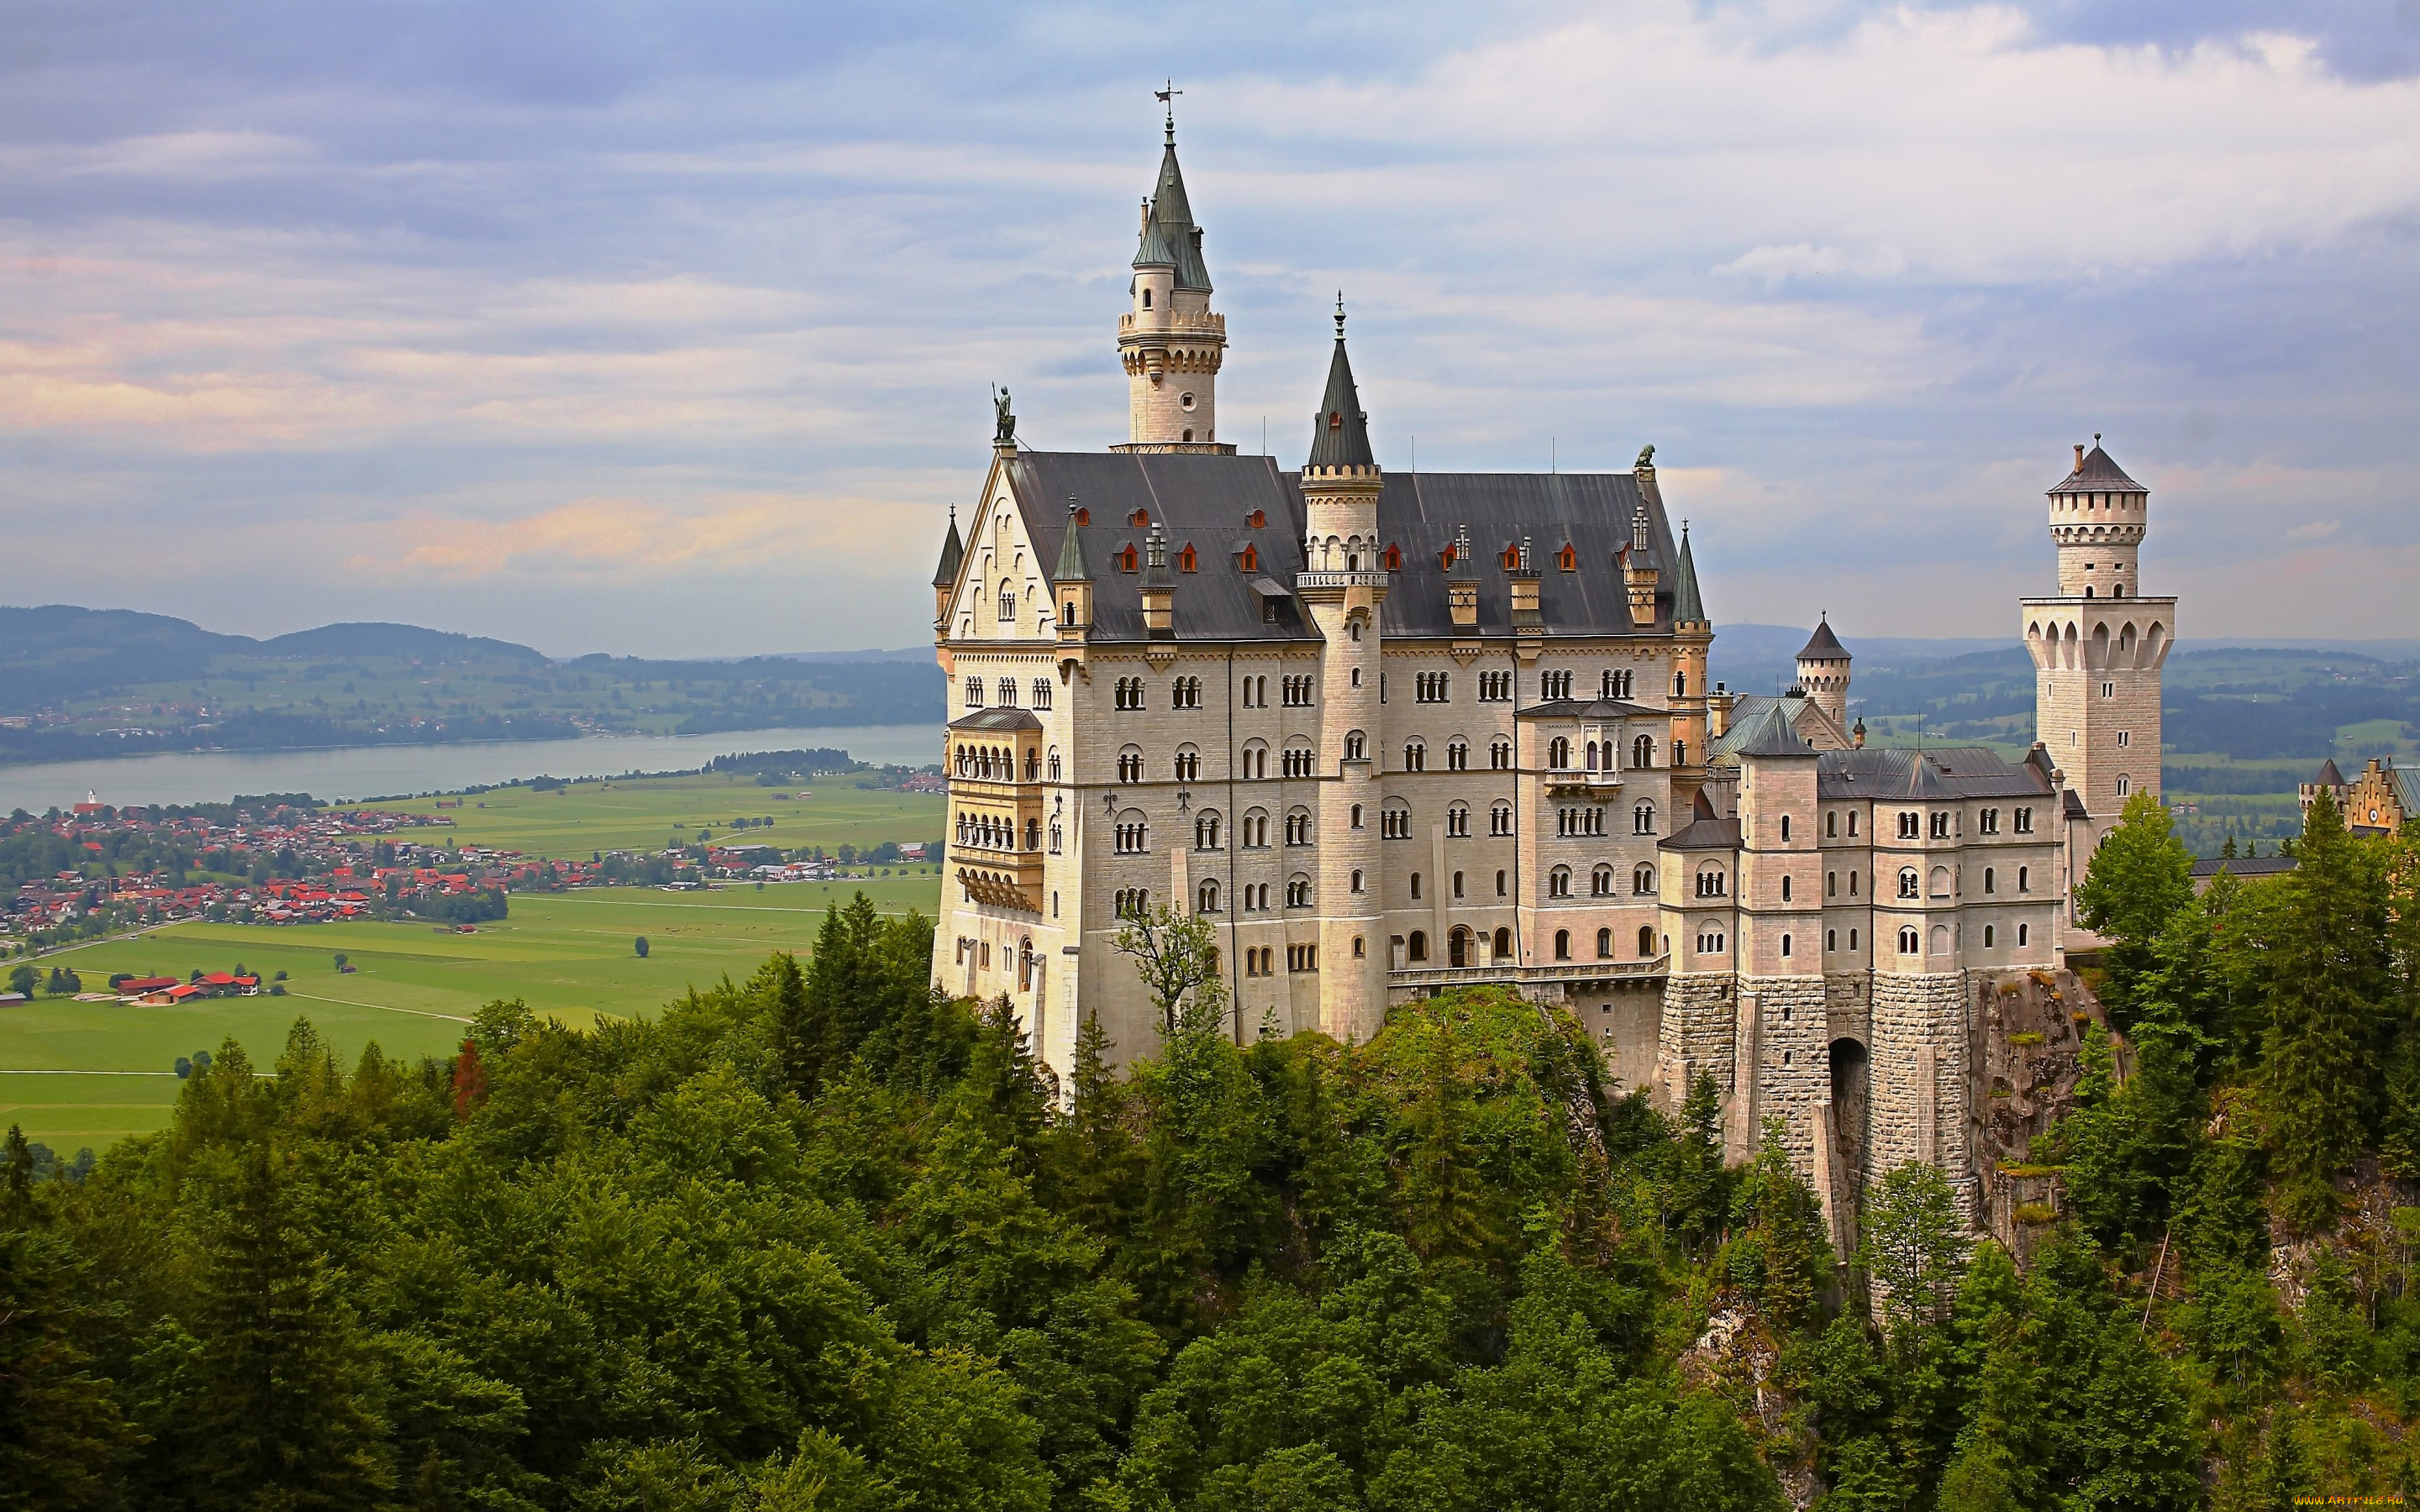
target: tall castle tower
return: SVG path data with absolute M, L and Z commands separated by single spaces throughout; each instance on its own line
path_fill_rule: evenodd
M 1133 262 L 1132 306 L 1120 319 L 1119 349 L 1130 389 L 1130 438 L 1118 451 L 1234 454 L 1235 446 L 1216 440 L 1216 381 L 1226 346 L 1224 318 L 1208 307 L 1212 285 L 1202 253 L 1202 230 L 1194 225 L 1175 150 L 1171 104 L 1167 119 L 1163 159 L 1155 193 L 1142 208 L 1139 248 Z
M 1847 701 L 1852 678 L 1853 657 L 1828 626 L 1828 614 L 1819 619 L 1819 626 L 1794 659 L 1798 685 L 1846 735 L 1848 732 Z
M 2078 443 L 2071 473 L 2049 492 L 2050 529 L 2057 551 L 2058 594 L 2022 601 L 2026 646 L 2037 669 L 2037 738 L 2086 810 L 2086 834 L 2078 837 L 2082 857 L 2114 824 L 2133 792 L 2160 793 L 2162 743 L 2161 669 L 2176 637 L 2176 598 L 2140 596 L 2136 556 L 2148 525 L 2148 490 L 2129 477 L 2097 443 L 2088 452 Z
M 1387 1001 L 1380 857 L 1381 609 L 1391 581 L 1378 556 L 1377 503 L 1383 479 L 1370 444 L 1343 336 L 1344 316 L 1340 294 L 1330 369 L 1301 481 L 1306 508 L 1305 569 L 1296 576 L 1296 594 L 1325 641 L 1322 659 L 1320 775 L 1338 779 L 1321 783 L 1318 823 L 1322 1027 L 1337 1039 L 1370 1039 L 1383 1023 Z

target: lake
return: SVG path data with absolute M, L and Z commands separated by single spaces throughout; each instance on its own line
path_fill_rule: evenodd
M 0 766 L 0 812 L 66 809 L 95 792 L 104 803 L 121 806 L 225 801 L 239 794 L 308 793 L 322 800 L 411 795 L 496 784 L 540 775 L 568 778 L 700 768 L 717 755 L 797 748 L 839 748 L 861 762 L 923 765 L 941 760 L 940 727 L 915 724 L 731 732 L 702 735 L 600 736 L 560 740 L 350 748 L 270 752 L 174 752 L 124 758 Z

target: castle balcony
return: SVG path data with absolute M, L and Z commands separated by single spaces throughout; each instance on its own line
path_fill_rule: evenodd
M 1549 770 L 1545 775 L 1545 784 L 1549 794 L 1558 796 L 1606 799 L 1618 796 L 1623 786 L 1623 771 L 1617 769 L 1598 769 L 1568 768 Z
M 949 848 L 950 861 L 966 898 L 974 903 L 1039 915 L 1044 887 L 1044 854 L 1038 851 L 1008 851 L 954 843 Z
M 1389 970 L 1388 978 L 1389 988 L 1435 989 L 1490 984 L 1521 985 L 1553 983 L 1577 985 L 1599 982 L 1662 980 L 1669 974 L 1670 959 L 1668 954 L 1641 962 L 1560 962 L 1528 964 L 1496 964 L 1459 967 L 1425 967 Z
M 1384 570 L 1345 570 L 1322 569 L 1298 571 L 1295 576 L 1295 595 L 1306 602 L 1332 603 L 1358 598 L 1371 602 L 1382 600 L 1391 584 L 1391 575 Z

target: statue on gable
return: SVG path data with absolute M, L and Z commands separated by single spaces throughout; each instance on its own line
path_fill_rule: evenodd
M 1006 389 L 995 387 L 993 392 L 996 412 L 995 444 L 1003 445 L 1014 443 L 1016 435 L 1016 417 L 1011 407 L 1011 394 Z

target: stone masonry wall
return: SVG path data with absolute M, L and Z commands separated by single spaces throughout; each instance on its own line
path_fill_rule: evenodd
M 1978 1185 L 1970 1156 L 1967 974 L 1962 971 L 1904 976 L 1878 975 L 1873 979 L 1870 1088 L 1865 1187 L 1869 1193 L 1884 1175 L 1914 1159 L 1936 1163 L 1960 1195 L 1962 1211 L 1973 1214 Z
M 1803 976 L 1742 978 L 1740 994 L 1757 1006 L 1760 1060 L 1750 1145 L 1761 1137 L 1761 1124 L 1769 1118 L 1783 1117 L 1793 1167 L 1810 1181 L 1816 1175 L 1815 1147 L 1820 1130 L 1818 1103 L 1830 1099 L 1827 1016 L 1823 978 Z
M 1663 998 L 1654 1084 L 1659 1106 L 1676 1113 L 1687 1095 L 1689 1081 L 1699 1072 L 1711 1073 L 1727 1092 L 1732 1082 L 1735 1012 L 1731 977 L 1727 973 L 1675 973 L 1668 979 Z

